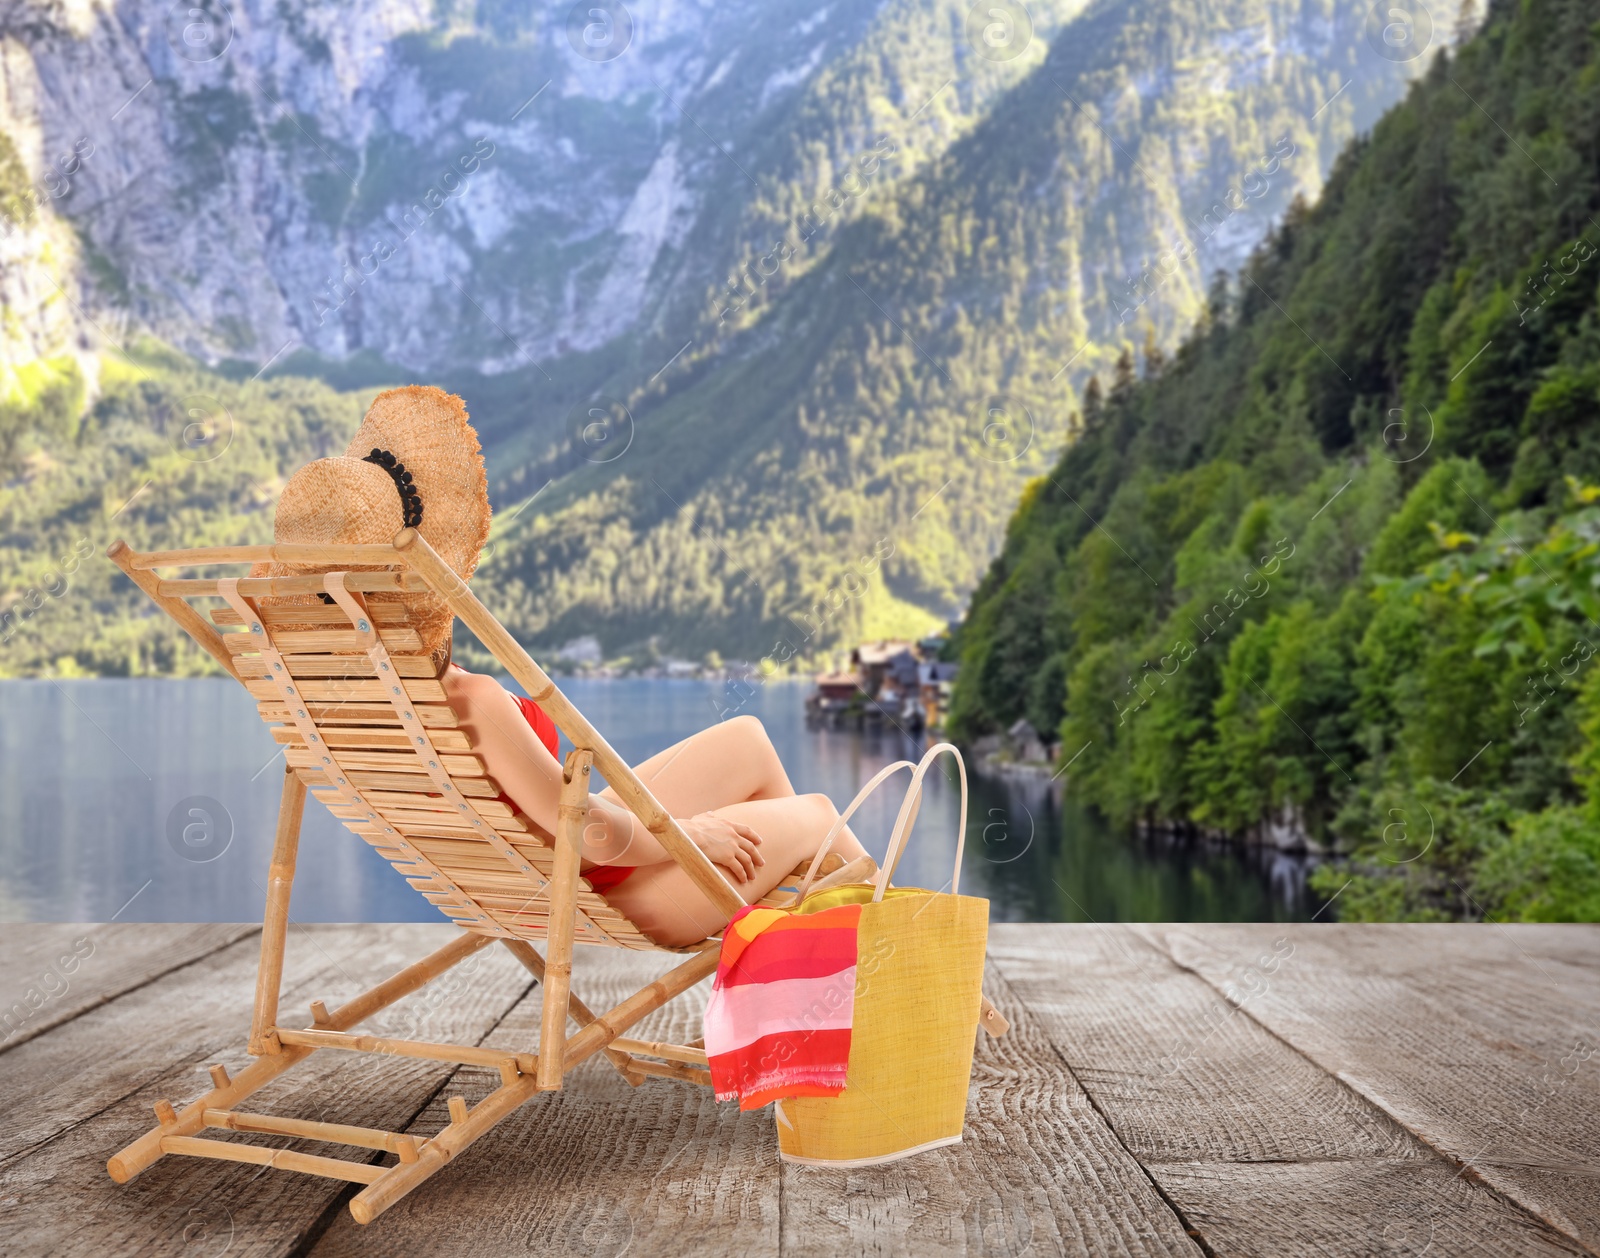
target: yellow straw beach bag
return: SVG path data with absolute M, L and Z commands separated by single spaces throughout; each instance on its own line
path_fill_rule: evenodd
M 781 1158 L 791 1162 L 843 1166 L 872 1166 L 961 1140 L 980 1008 L 988 919 L 988 900 L 959 894 L 968 789 L 959 750 L 946 742 L 930 748 L 917 766 L 894 826 L 883 867 L 872 882 L 836 887 L 806 895 L 821 859 L 856 808 L 883 780 L 911 763 L 900 761 L 877 774 L 847 808 L 823 844 L 800 891 L 800 914 L 856 903 L 864 905 L 858 929 L 858 961 L 849 1062 L 844 1091 L 835 1097 L 795 1097 L 775 1103 Z M 939 754 L 947 752 L 956 758 L 961 788 L 960 827 L 950 893 L 888 886 L 920 807 L 923 779 Z

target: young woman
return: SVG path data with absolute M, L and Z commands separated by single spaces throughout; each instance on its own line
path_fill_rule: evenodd
M 827 795 L 796 793 L 760 721 L 740 715 L 695 734 L 634 766 L 639 777 L 707 856 L 723 869 L 747 903 L 761 899 L 801 862 L 810 860 L 838 815 Z M 720 931 L 727 921 L 609 787 L 593 796 L 583 835 L 584 878 L 655 941 L 672 947 L 692 943 Z M 562 773 L 553 725 L 531 701 L 510 695 L 495 678 L 465 671 L 452 663 L 443 676 L 447 697 L 489 772 L 518 808 L 548 831 L 554 832 Z M 847 827 L 832 846 L 848 860 L 866 853 Z
M 463 580 L 471 577 L 489 535 L 490 507 L 480 446 L 460 398 L 431 387 L 411 386 L 378 395 L 344 456 L 320 459 L 300 469 L 285 486 L 275 512 L 275 541 L 332 544 L 388 543 L 404 527 L 414 527 Z M 679 742 L 636 766 L 639 777 L 691 838 L 727 875 L 747 903 L 761 899 L 801 862 L 810 860 L 838 816 L 827 796 L 797 794 L 759 720 L 735 717 Z M 653 939 L 666 946 L 689 945 L 721 930 L 727 921 L 609 789 L 593 796 L 583 834 L 583 874 L 593 887 Z M 450 662 L 439 676 L 448 702 L 488 772 L 514 804 L 547 833 L 555 832 L 562 772 L 555 726 L 531 701 L 511 695 L 494 677 L 471 673 Z M 403 601 L 437 667 L 448 659 L 453 618 L 446 604 L 431 594 L 376 593 L 371 602 Z M 832 848 L 849 860 L 866 854 L 847 827 Z M 307 565 L 261 565 L 251 575 L 305 573 Z M 311 596 L 288 596 L 267 602 L 291 604 L 311 602 Z

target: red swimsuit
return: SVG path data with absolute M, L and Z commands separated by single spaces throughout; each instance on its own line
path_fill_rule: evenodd
M 553 721 L 535 702 L 522 696 L 512 695 L 519 709 L 537 736 L 553 757 L 559 761 L 559 734 Z M 613 865 L 595 865 L 583 872 L 583 876 L 597 893 L 603 894 L 627 878 L 636 867 Z
M 559 761 L 559 735 L 555 724 L 533 700 L 522 696 L 512 695 L 519 708 L 534 731 L 553 757 Z

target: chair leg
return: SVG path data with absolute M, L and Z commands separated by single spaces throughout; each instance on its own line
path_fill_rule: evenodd
M 500 940 L 541 985 L 545 984 L 546 969 L 544 960 L 530 944 L 520 939 L 505 938 Z M 645 1083 L 645 1076 L 631 1069 L 635 1059 L 628 1053 L 608 1046 L 604 1051 L 608 1059 L 632 1086 L 637 1087 Z M 594 1021 L 595 1016 L 579 997 L 569 991 L 568 1001 L 570 1016 L 581 1029 Z
M 279 1046 L 267 1038 L 276 1022 L 285 950 L 289 908 L 297 858 L 298 843 L 307 792 L 305 785 L 293 769 L 286 766 L 284 775 L 275 841 L 269 872 L 258 975 L 248 1051 L 257 1056 L 278 1051 Z
M 228 1081 L 177 1112 L 165 1100 L 156 1104 L 160 1125 L 114 1155 L 106 1166 L 115 1182 L 125 1183 L 165 1155 L 164 1138 L 193 1136 L 203 1130 L 206 1109 L 229 1109 L 317 1049 L 294 1046 L 263 1056 Z M 489 935 L 463 933 L 441 948 L 331 1012 L 326 1028 L 343 1032 L 418 989 L 470 955 L 495 942 Z
M 580 868 L 582 833 L 589 812 L 589 786 L 592 754 L 585 748 L 575 748 L 568 756 L 563 775 L 557 826 L 554 864 L 550 886 L 550 908 L 537 1079 L 540 1091 L 558 1090 L 562 1083 L 569 1003 L 572 953 L 574 944 L 577 884 Z
M 440 1169 L 509 1114 L 541 1091 L 536 1078 L 520 1077 L 499 1087 L 464 1116 L 462 1121 L 455 1121 L 425 1145 L 416 1162 L 396 1165 L 354 1197 L 350 1204 L 351 1215 L 358 1223 L 367 1224 Z M 715 970 L 719 951 L 713 946 L 693 956 L 596 1019 L 568 1041 L 565 1065 L 569 1068 L 581 1063 L 650 1013 L 669 1002 Z

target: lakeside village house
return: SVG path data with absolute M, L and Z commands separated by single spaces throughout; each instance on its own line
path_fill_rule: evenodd
M 806 702 L 808 716 L 836 725 L 890 721 L 910 732 L 943 728 L 958 663 L 938 659 L 945 638 L 933 637 L 915 643 L 899 640 L 881 641 L 860 645 L 850 654 L 849 669 L 820 674 Z

